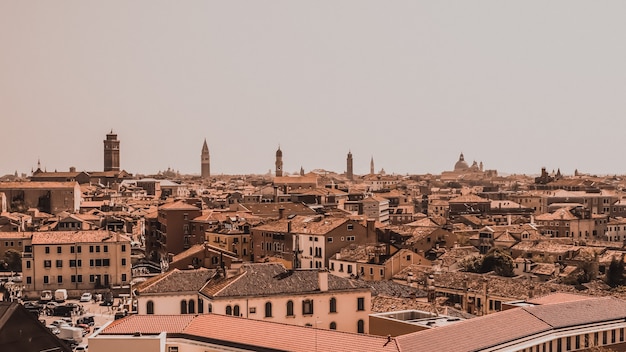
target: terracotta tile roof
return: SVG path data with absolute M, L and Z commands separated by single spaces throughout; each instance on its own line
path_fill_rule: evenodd
M 32 233 L 22 232 L 0 232 L 0 239 L 26 239 L 30 238 L 31 234 Z
M 552 293 L 526 300 L 526 302 L 531 304 L 538 305 L 543 305 L 561 303 L 577 301 L 590 299 L 594 298 L 592 296 L 580 295 L 581 294 L 565 293 L 559 292 L 557 293 Z
M 186 203 L 182 201 L 177 201 L 175 202 L 167 203 L 159 207 L 160 210 L 199 210 L 201 209 L 197 207 Z
M 280 232 L 287 232 L 288 230 L 289 223 L 291 223 L 291 233 L 305 233 L 315 235 L 324 235 L 349 221 L 347 218 L 322 217 L 320 214 L 316 216 L 296 216 L 291 219 L 283 219 L 253 228 L 254 230 Z
M 184 330 L 185 334 L 193 335 L 205 338 L 236 342 L 240 344 L 261 348 L 275 349 L 285 351 L 299 351 L 303 352 L 316 351 L 383 351 L 399 351 L 393 339 L 388 343 L 387 337 L 382 337 L 311 328 L 242 318 L 209 314 L 197 316 Z
M 202 315 L 177 315 L 173 316 L 145 315 L 134 315 L 114 321 L 99 334 L 104 335 L 111 335 L 120 334 L 129 335 L 139 332 L 143 334 L 157 334 L 165 331 L 171 336 L 193 340 L 206 341 L 227 346 L 243 348 L 249 350 L 268 349 L 266 350 L 311 352 L 315 351 L 353 351 L 357 352 L 366 351 L 380 351 L 384 352 L 399 351 L 394 339 L 376 336 L 305 327 L 236 317 L 211 314 Z
M 280 263 L 262 263 L 260 264 L 250 264 L 242 265 L 240 274 L 230 278 L 211 279 L 199 292 L 210 298 L 227 297 L 237 297 L 248 296 L 314 293 L 319 292 L 318 275 L 318 270 L 288 270 Z M 367 288 L 359 287 L 351 280 L 328 274 L 328 291 L 354 290 L 370 290 Z
M 120 241 L 125 242 L 131 242 L 130 238 L 124 235 L 115 233 L 107 230 L 94 230 L 92 231 L 61 231 L 39 232 L 29 232 L 32 236 L 32 245 L 53 244 L 89 243 L 107 243 Z
M 469 194 L 467 195 L 463 195 L 449 200 L 449 203 L 490 203 L 490 200 L 483 198 L 473 194 Z
M 401 351 L 416 351 L 425 352 L 434 351 L 438 352 L 475 351 L 499 344 L 550 330 L 551 326 L 521 308 L 518 308 L 463 321 L 454 324 L 396 337 L 396 341 Z
M 162 332 L 175 333 L 181 333 L 195 317 L 194 315 L 132 315 L 122 319 L 115 320 L 102 331 L 101 334 L 109 335 L 120 334 L 133 334 L 137 332 L 144 334 L 158 334 Z
M 79 184 L 74 181 L 71 182 L 0 182 L 0 189 L 32 189 L 36 188 L 45 189 L 64 189 L 68 188 L 75 189 L 73 188 Z
M 159 294 L 163 294 L 175 292 L 196 292 L 205 285 L 207 281 L 216 271 L 203 268 L 192 270 L 181 270 L 175 269 L 149 279 L 136 286 L 136 288 L 139 294 L 149 294 L 154 293 Z

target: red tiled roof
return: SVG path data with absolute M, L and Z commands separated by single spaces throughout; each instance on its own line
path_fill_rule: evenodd
M 130 242 L 130 238 L 124 235 L 114 233 L 107 230 L 95 230 L 91 231 L 61 231 L 39 232 L 29 232 L 32 236 L 32 245 L 47 244 L 60 244 L 81 243 L 112 242 L 121 241 Z
M 190 340 L 195 337 L 205 340 L 223 341 L 229 345 L 240 345 L 247 346 L 249 350 L 260 349 L 271 349 L 287 351 L 325 351 L 329 352 L 338 351 L 353 351 L 357 352 L 366 351 L 399 351 L 394 339 L 383 337 L 312 328 L 236 317 L 211 314 L 198 315 L 134 315 L 114 321 L 99 334 L 106 335 L 112 335 L 119 334 L 130 335 L 138 332 L 144 334 L 157 334 L 164 332 L 171 334 L 185 334 Z
M 188 324 L 194 319 L 195 315 L 132 315 L 123 319 L 114 320 L 111 324 L 104 329 L 103 334 L 133 334 L 137 332 L 144 334 L 158 334 L 164 331 L 171 333 L 181 333 Z

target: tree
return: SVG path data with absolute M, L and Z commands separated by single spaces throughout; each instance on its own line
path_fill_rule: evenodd
M 21 271 L 21 253 L 14 249 L 8 249 L 4 254 L 4 261 L 7 265 L 7 269 L 11 270 L 12 271 Z
M 493 248 L 484 256 L 481 268 L 481 272 L 485 273 L 487 272 L 494 271 L 497 275 L 511 277 L 509 276 L 514 276 L 513 267 L 514 269 L 513 261 L 512 257 L 508 253 L 501 249 L 497 248 Z
M 621 286 L 619 285 L 624 285 L 625 281 L 624 273 L 625 269 L 624 260 L 623 262 L 623 256 L 619 259 L 613 258 L 607 270 L 606 277 L 606 282 L 609 286 L 614 287 Z

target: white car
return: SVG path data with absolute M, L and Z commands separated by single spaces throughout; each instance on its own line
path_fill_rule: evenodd
M 74 348 L 74 352 L 84 352 L 88 351 L 88 346 L 86 345 L 79 345 Z
M 80 302 L 90 302 L 92 299 L 93 298 L 91 293 L 86 292 L 85 294 L 84 292 L 80 298 Z

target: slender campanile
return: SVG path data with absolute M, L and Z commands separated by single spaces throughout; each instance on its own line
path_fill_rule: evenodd
M 275 173 L 276 177 L 282 177 L 283 175 L 283 169 L 282 152 L 279 145 L 277 152 L 276 150 L 275 170 Z
M 203 179 L 210 178 L 210 156 L 208 146 L 205 138 L 201 153 L 201 176 Z
M 351 151 L 350 150 L 347 156 L 347 165 L 346 176 L 348 180 L 353 180 L 354 175 L 353 174 L 353 159 Z

